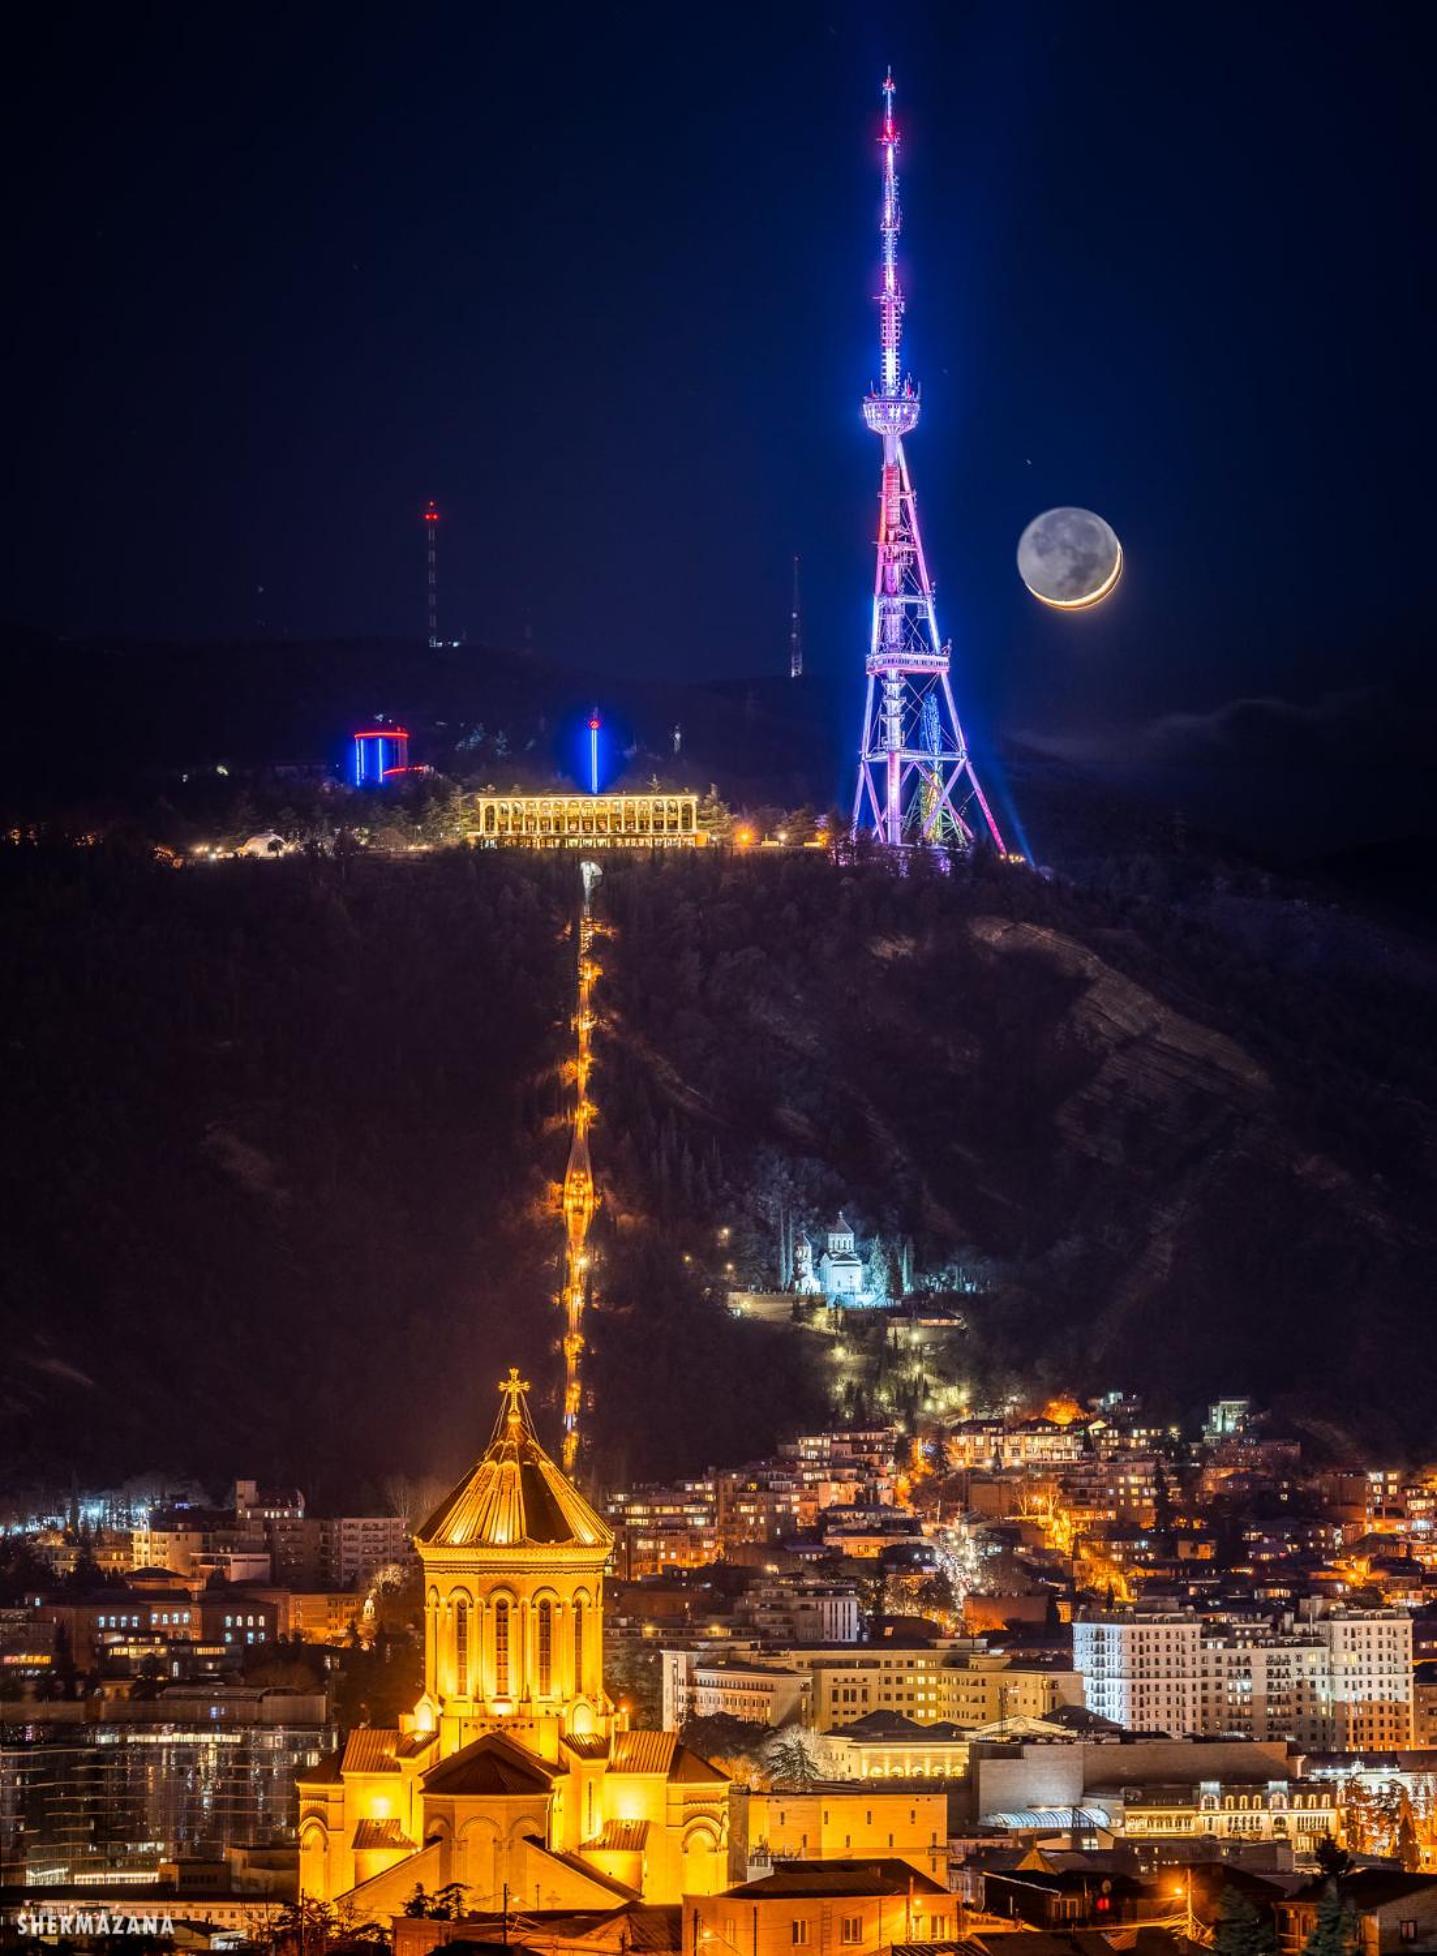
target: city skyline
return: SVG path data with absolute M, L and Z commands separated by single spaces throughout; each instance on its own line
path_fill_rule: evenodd
M 963 5 L 489 14 L 440 0 L 420 18 L 365 1 L 340 11 L 27 15 L 9 68 L 12 474 L 0 647 L 10 698 L 0 750 L 0 1213 L 0 1942 L 93 1956 L 1184 1956 L 1437 1956 L 1437 988 L 1425 707 L 1437 702 L 1415 586 L 1426 543 L 1426 320 L 1418 276 L 1433 26 L 1426 14 Z

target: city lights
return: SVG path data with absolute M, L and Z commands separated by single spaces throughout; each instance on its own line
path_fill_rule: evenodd
M 587 1137 L 597 1112 L 587 1089 L 592 1067 L 591 1037 L 595 1023 L 591 994 L 601 968 L 591 953 L 595 937 L 594 896 L 602 872 L 597 864 L 587 860 L 580 865 L 581 900 L 577 928 L 575 1036 L 576 1044 L 574 1072 L 578 1085 L 572 1120 L 572 1138 L 562 1195 L 566 1250 L 564 1297 L 566 1327 L 563 1343 L 565 1364 L 563 1461 L 566 1471 L 572 1472 L 577 1458 L 582 1397 L 581 1362 L 584 1345 L 582 1323 L 588 1297 L 591 1256 L 587 1241 L 597 1202 Z
M 149 8 L 19 50 L 20 386 L 7 851 L 6 1282 L 0 1353 L 0 1862 L 5 1940 L 98 1956 L 1219 1956 L 1437 1956 L 1437 1190 L 1420 706 L 1421 445 L 1411 188 L 1428 70 L 1386 22 L 1294 36 L 1290 22 L 1089 8 L 1077 24 L 919 7 L 885 21 L 910 52 L 943 463 L 938 528 L 970 511 L 956 646 L 942 635 L 907 448 L 930 408 L 911 372 L 893 71 L 873 100 L 869 19 L 477 15 L 444 8 L 304 45 L 230 49 L 232 21 Z M 855 196 L 880 231 L 876 364 L 846 407 Z M 1013 512 L 1091 494 L 1129 534 L 1133 569 L 1056 503 L 1024 533 L 1019 595 L 1003 540 Z M 1357 266 L 1334 306 L 1317 271 L 1330 232 Z M 881 448 L 876 520 L 846 466 Z M 992 714 L 981 783 L 958 707 Z M 1411 771 L 1387 801 L 1383 740 Z

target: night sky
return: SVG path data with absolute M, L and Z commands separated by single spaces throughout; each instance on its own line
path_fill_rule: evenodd
M 801 552 L 810 665 L 861 684 L 878 454 L 858 411 L 875 364 L 879 79 L 891 59 L 898 84 L 909 366 L 924 388 L 925 419 L 908 447 L 962 700 L 981 740 L 999 732 L 1120 771 L 1227 770 L 1235 793 L 1286 800 L 1332 841 L 1418 822 L 1420 716 L 1433 702 L 1420 617 L 1431 560 L 1430 7 L 987 5 L 584 9 L 454 5 L 279 9 L 59 6 L 32 16 L 5 66 L 9 508 L 0 612 L 55 631 L 186 637 L 418 633 L 422 624 L 420 507 L 441 505 L 445 629 L 616 670 L 734 676 L 784 668 L 790 556 Z M 1018 584 L 1013 551 L 1028 518 L 1062 501 L 1101 511 L 1125 543 L 1125 581 L 1099 614 L 1045 615 Z

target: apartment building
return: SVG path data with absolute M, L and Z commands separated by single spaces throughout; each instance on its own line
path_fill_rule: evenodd
M 921 1725 L 944 1723 L 969 1729 L 1027 1717 L 1044 1718 L 1063 1705 L 1081 1703 L 1081 1682 L 1076 1671 L 1021 1666 L 973 1647 L 969 1640 L 950 1639 L 919 1647 L 864 1646 L 831 1648 L 800 1646 L 765 1651 L 761 1662 L 750 1667 L 733 1655 L 667 1649 L 662 1653 L 664 1725 L 679 1726 L 687 1715 L 723 1710 L 747 1718 L 766 1701 L 749 1683 L 749 1669 L 797 1677 L 805 1686 L 797 1716 L 815 1731 L 825 1733 L 846 1727 L 876 1712 L 899 1713 Z M 790 1696 L 774 1691 L 765 1698 L 784 1715 L 769 1722 L 782 1723 L 796 1714 Z
M 1081 1678 L 1086 1708 L 1130 1731 L 1165 1731 L 1177 1735 L 1202 1731 L 1200 1708 L 1200 1649 L 1203 1625 L 1189 1613 L 1110 1613 L 1075 1620 L 1073 1627 L 1073 1662 Z
M 802 1672 L 778 1661 L 761 1661 L 741 1656 L 707 1656 L 688 1650 L 665 1650 L 662 1654 L 663 1728 L 680 1729 L 688 1719 L 724 1716 L 777 1728 L 793 1723 L 810 1725 L 811 1680 Z
M 1047 1468 L 1077 1464 L 1083 1460 L 1088 1450 L 1082 1423 L 1064 1424 L 1044 1418 L 1010 1420 L 987 1418 L 960 1422 L 948 1431 L 944 1444 L 949 1469 Z
M 790 1577 L 752 1583 L 740 1605 L 741 1615 L 768 1644 L 855 1645 L 863 1632 L 858 1591 L 849 1583 Z
M 1400 1610 L 1332 1610 L 1299 1623 L 1205 1622 L 1192 1613 L 1114 1612 L 1090 1615 L 1074 1623 L 1074 1658 L 1088 1708 L 1130 1730 L 1287 1739 L 1315 1751 L 1396 1749 L 1412 1744 L 1414 1689 L 1411 1618 Z
M 686 1896 L 682 1917 L 682 1956 L 735 1956 L 790 1956 L 805 1949 L 821 1956 L 840 1950 L 851 1956 L 869 1956 L 898 1947 L 949 1943 L 957 1932 L 960 1904 L 942 1881 L 917 1871 L 911 1862 L 894 1855 L 856 1860 L 795 1860 L 781 1862 L 768 1874 L 712 1895 Z
M 722 1471 L 715 1476 L 717 1524 L 720 1542 L 726 1547 L 742 1543 L 768 1543 L 799 1532 L 804 1485 L 795 1463 L 760 1462 L 738 1469 Z
M 779 1456 L 827 1465 L 856 1463 L 862 1466 L 871 1481 L 891 1480 L 898 1432 L 890 1425 L 835 1430 L 800 1436 L 779 1446 Z
M 614 1492 L 605 1503 L 605 1514 L 616 1529 L 615 1566 L 619 1574 L 630 1581 L 661 1574 L 666 1570 L 704 1568 L 718 1559 L 721 1551 L 714 1480 L 711 1476 L 664 1485 L 649 1484 Z
M 308 1589 L 337 1588 L 367 1582 L 386 1566 L 407 1564 L 413 1557 L 409 1526 L 403 1517 L 389 1515 L 328 1517 L 288 1514 L 265 1520 L 259 1526 L 271 1556 L 274 1582 L 291 1587 Z
M 809 1788 L 765 1791 L 735 1786 L 729 1803 L 729 1862 L 731 1882 L 753 1880 L 774 1866 L 800 1857 L 822 1861 L 894 1855 L 936 1881 L 946 1876 L 948 1842 L 946 1793 L 847 1787 L 830 1783 Z
M 251 1482 L 239 1482 L 236 1495 L 243 1505 L 232 1512 L 185 1509 L 157 1510 L 131 1533 L 133 1567 L 165 1569 L 188 1581 L 202 1581 L 214 1573 L 234 1581 L 272 1581 L 287 1586 L 338 1588 L 368 1580 L 385 1565 L 406 1563 L 412 1556 L 408 1524 L 402 1517 L 390 1515 L 319 1517 L 305 1514 L 298 1493 L 264 1493 Z

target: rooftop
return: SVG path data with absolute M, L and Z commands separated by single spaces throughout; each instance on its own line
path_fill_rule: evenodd
M 881 1897 L 914 1893 L 948 1894 L 943 1884 L 917 1871 L 911 1863 L 895 1856 L 864 1860 L 790 1860 L 770 1874 L 723 1891 L 728 1896 L 744 1899 L 809 1899 Z
M 476 1466 L 463 1478 L 416 1532 L 415 1541 L 421 1547 L 479 1546 L 491 1548 L 568 1545 L 606 1552 L 613 1541 L 613 1531 L 571 1484 L 541 1446 L 528 1413 L 525 1384 L 514 1369 L 501 1387 L 502 1406 L 488 1447 Z
M 547 1793 L 557 1770 L 517 1743 L 492 1732 L 468 1744 L 429 1771 L 423 1779 L 425 1795 L 506 1796 Z

